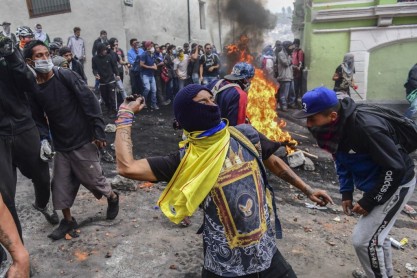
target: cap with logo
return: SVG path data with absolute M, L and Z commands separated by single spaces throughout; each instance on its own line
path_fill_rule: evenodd
M 245 79 L 249 79 L 253 77 L 255 72 L 254 67 L 250 64 L 243 62 L 239 62 L 241 63 L 237 63 L 233 68 L 231 74 L 225 76 L 224 78 L 227 80 L 232 80 L 230 81 Z
M 318 87 L 306 92 L 302 98 L 302 105 L 303 109 L 293 114 L 294 117 L 299 119 L 308 117 L 324 111 L 334 106 L 339 102 L 337 98 L 336 93 L 332 90 L 325 87 Z

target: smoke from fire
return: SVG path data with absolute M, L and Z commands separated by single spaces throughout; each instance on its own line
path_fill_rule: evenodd
M 231 30 L 223 37 L 224 45 L 234 43 L 239 40 L 242 35 L 246 36 L 250 39 L 248 47 L 253 50 L 255 50 L 262 46 L 263 40 L 263 35 L 269 30 L 275 28 L 278 19 L 276 15 L 272 13 L 264 7 L 266 1 L 262 0 L 223 0 L 219 1 L 212 1 L 211 10 L 213 12 L 219 8 L 222 19 L 227 20 L 231 23 Z M 218 3 L 220 6 L 216 7 Z

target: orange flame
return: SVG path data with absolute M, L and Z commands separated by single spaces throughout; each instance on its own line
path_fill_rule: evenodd
M 251 86 L 248 95 L 247 115 L 252 125 L 271 140 L 281 142 L 287 141 L 296 146 L 298 142 L 294 140 L 288 132 L 281 130 L 286 126 L 286 122 L 280 118 L 278 121 L 278 115 L 276 110 L 277 104 L 275 95 L 279 86 L 270 80 L 265 76 L 264 71 L 260 69 L 256 69 L 254 78 L 251 81 Z M 248 37 L 242 36 L 238 45 L 230 44 L 232 45 L 227 46 L 227 51 L 229 60 L 233 66 L 238 61 L 253 64 L 253 57 L 250 55 L 248 47 Z M 286 152 L 290 153 L 295 151 L 288 147 Z

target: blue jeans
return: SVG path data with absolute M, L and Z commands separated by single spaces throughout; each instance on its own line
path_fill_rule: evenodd
M 417 97 L 410 105 L 410 106 L 406 111 L 404 115 L 406 117 L 411 119 L 415 121 L 417 120 Z
M 194 84 L 199 84 L 200 86 L 199 74 L 197 73 L 193 73 L 192 76 L 192 80 Z
M 207 85 L 211 83 L 213 81 L 218 79 L 215 75 L 214 77 L 208 76 L 203 76 L 202 86 L 203 85 Z
M 143 94 L 145 101 L 148 97 L 149 92 L 151 92 L 151 106 L 156 106 L 157 102 L 156 97 L 156 84 L 154 76 L 152 76 L 142 75 L 143 87 L 144 87 Z
M 293 81 L 280 81 L 279 83 L 280 85 L 278 93 L 279 103 L 282 109 L 286 108 L 285 109 L 290 105 L 294 105 L 295 103 L 295 97 L 294 90 Z M 288 99 L 288 104 L 287 102 Z

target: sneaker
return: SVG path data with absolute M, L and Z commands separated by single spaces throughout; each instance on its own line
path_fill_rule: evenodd
M 153 105 L 152 107 L 151 105 L 151 109 L 158 110 L 159 110 L 159 107 L 157 105 Z
M 363 271 L 359 269 L 355 269 L 352 273 L 352 276 L 355 278 L 367 278 L 367 277 L 364 271 Z
M 75 219 L 72 216 L 72 221 L 70 222 L 64 219 L 62 219 L 58 227 L 52 233 L 48 235 L 48 237 L 54 240 L 58 240 L 64 238 L 67 233 L 71 233 L 72 231 L 78 227 L 78 225 Z
M 168 105 L 172 102 L 171 101 L 170 99 L 167 100 L 162 102 L 161 105 L 164 106 Z
M 111 220 L 115 219 L 117 217 L 119 210 L 119 195 L 117 192 L 113 192 L 117 195 L 116 199 L 112 199 L 108 198 L 107 200 L 108 202 L 108 206 L 106 215 L 106 219 Z
M 44 208 L 43 209 L 39 207 L 36 204 L 32 204 L 33 208 L 34 208 L 43 214 L 47 221 L 51 224 L 55 225 L 59 223 L 59 218 L 56 211 L 51 209 L 50 209 L 48 205 Z

